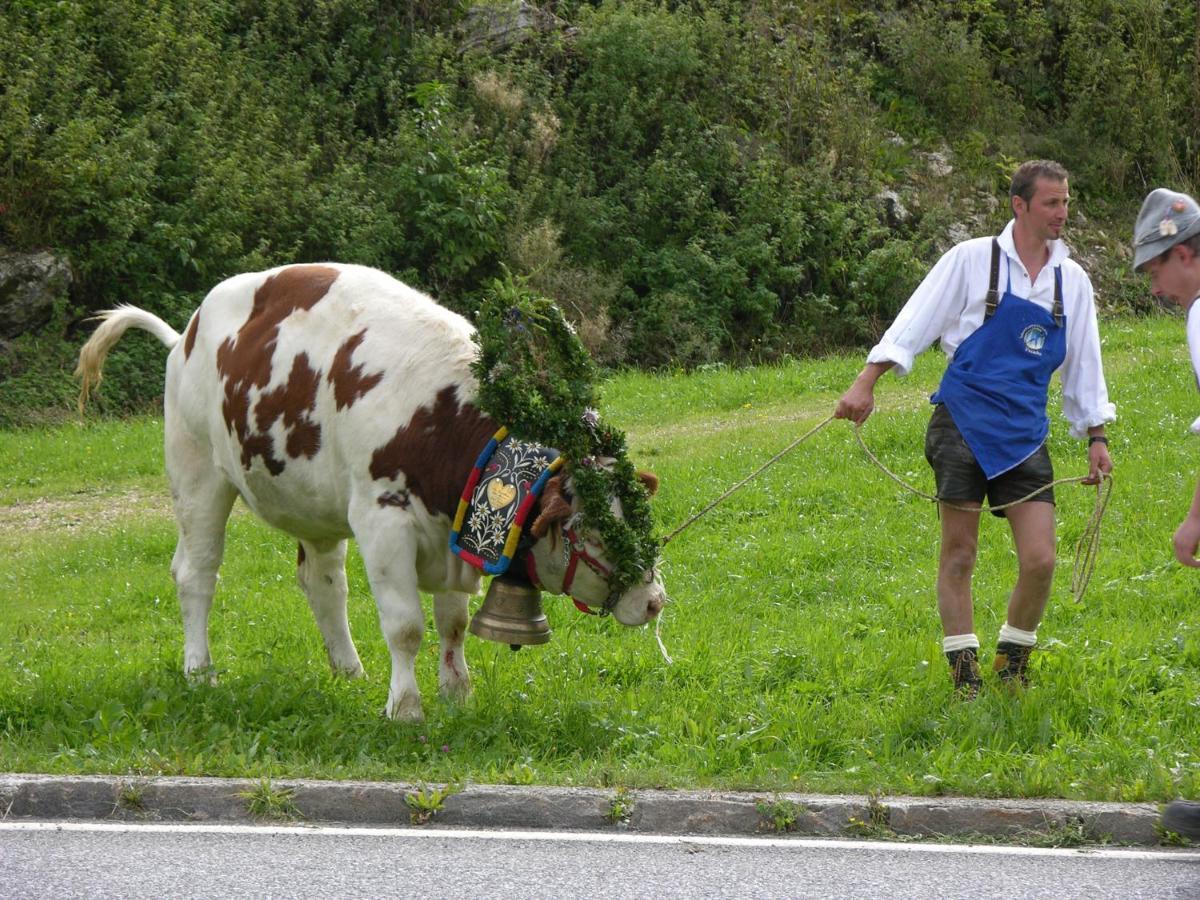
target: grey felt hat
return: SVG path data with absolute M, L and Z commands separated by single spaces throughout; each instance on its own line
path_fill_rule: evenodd
M 1200 205 L 1189 195 L 1160 188 L 1151 192 L 1143 203 L 1134 227 L 1134 269 L 1138 270 L 1143 265 L 1183 241 L 1200 233 Z

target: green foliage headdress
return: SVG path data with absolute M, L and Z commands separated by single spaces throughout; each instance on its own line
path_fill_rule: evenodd
M 511 277 L 495 280 L 477 315 L 477 339 L 481 350 L 472 367 L 479 384 L 479 407 L 514 434 L 556 448 L 567 460 L 586 526 L 599 532 L 613 569 L 609 588 L 619 593 L 631 586 L 656 562 L 659 544 L 654 536 L 648 493 L 627 456 L 624 433 L 601 421 L 594 407 L 595 364 L 553 301 L 536 295 Z M 610 506 L 611 497 L 618 498 L 625 518 L 616 518 Z M 612 459 L 611 466 L 603 467 L 596 462 L 601 457 Z

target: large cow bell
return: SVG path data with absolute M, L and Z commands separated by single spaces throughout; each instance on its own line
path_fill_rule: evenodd
M 539 590 L 527 582 L 498 576 L 492 579 L 482 604 L 471 620 L 469 626 L 470 632 L 483 639 L 508 644 L 514 651 L 527 644 L 543 644 L 550 640 L 551 630 L 541 607 Z

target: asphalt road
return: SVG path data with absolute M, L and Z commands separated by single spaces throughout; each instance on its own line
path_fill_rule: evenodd
M 903 844 L 822 839 L 664 836 L 658 835 L 233 825 L 133 824 L 0 821 L 0 895 L 6 898 L 317 897 L 412 896 L 426 898 L 693 898 L 697 897 L 941 898 L 1196 898 L 1200 897 L 1200 853 L 1177 850 L 1053 850 L 1003 846 Z

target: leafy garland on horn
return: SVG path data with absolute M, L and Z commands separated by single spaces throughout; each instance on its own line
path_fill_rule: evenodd
M 654 534 L 648 494 L 628 456 L 623 432 L 601 421 L 596 411 L 593 385 L 597 374 L 594 362 L 555 303 L 530 291 L 521 281 L 508 274 L 492 282 L 476 315 L 476 339 L 481 351 L 471 366 L 479 385 L 478 401 L 481 409 L 516 435 L 558 449 L 565 458 L 581 505 L 584 526 L 598 531 L 613 569 L 609 588 L 621 593 L 638 581 L 657 559 L 659 544 Z M 625 518 L 614 516 L 609 498 L 617 497 Z M 613 459 L 611 468 L 596 464 L 598 456 Z

